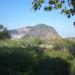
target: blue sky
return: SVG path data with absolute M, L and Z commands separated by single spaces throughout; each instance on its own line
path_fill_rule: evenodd
M 69 19 L 65 17 L 67 16 L 62 15 L 57 11 L 56 10 L 49 12 L 44 12 L 44 11 L 42 8 L 40 11 L 34 12 L 32 9 L 32 1 L 34 0 L 0 0 L 0 24 L 2 24 L 8 28 L 9 29 L 19 28 L 22 27 L 27 26 L 31 26 L 41 23 L 49 25 L 54 27 L 61 36 L 66 37 L 70 37 L 75 36 L 75 26 L 74 28 L 73 23 L 75 20 L 75 16 L 74 16 Z

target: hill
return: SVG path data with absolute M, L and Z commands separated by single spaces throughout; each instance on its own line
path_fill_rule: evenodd
M 37 24 L 37 25 L 30 27 L 32 26 L 30 26 L 19 28 L 12 30 L 9 31 L 12 38 L 23 38 L 21 37 L 26 38 L 34 38 L 47 39 L 55 39 L 60 37 L 56 30 L 51 26 L 50 26 L 43 24 Z
M 66 37 L 68 38 L 64 38 L 71 41 L 75 41 L 75 37 Z
M 24 37 L 25 37 L 29 38 L 27 37 L 31 38 L 29 37 L 34 38 L 49 39 L 54 39 L 59 38 L 59 36 L 57 32 L 53 27 L 43 24 L 39 24 L 33 27 L 28 31 Z

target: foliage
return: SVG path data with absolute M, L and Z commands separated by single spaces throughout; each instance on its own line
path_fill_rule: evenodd
M 70 51 L 73 47 L 75 50 L 74 45 L 75 42 L 63 39 L 52 40 L 43 42 L 45 40 L 41 41 L 40 39 L 22 39 L 12 40 L 7 39 L 3 40 L 0 40 L 0 75 L 75 75 L 75 70 L 74 72 L 75 68 L 75 58 L 68 49 L 70 48 Z M 48 41 L 48 44 L 51 44 L 55 46 L 58 44 L 58 50 L 55 49 L 49 50 L 45 52 L 41 51 L 42 49 L 40 48 L 39 50 L 39 45 L 41 44 L 45 44 L 43 43 L 47 44 Z M 64 51 L 62 47 L 66 48 L 64 49 Z M 42 41 L 41 42 L 41 43 L 38 42 Z M 59 48 L 60 46 L 60 50 Z M 44 49 L 46 49 L 45 47 Z
M 68 17 L 69 19 L 71 15 L 72 16 L 75 15 L 75 0 L 47 0 L 49 1 L 43 0 L 33 0 L 32 5 L 33 3 L 33 9 L 37 11 L 37 10 L 41 8 L 42 4 L 45 4 L 44 10 L 46 11 L 50 11 L 55 9 L 59 10 L 57 9 L 61 9 L 61 13 L 64 14 L 66 14 Z M 46 4 L 46 2 L 47 2 L 47 3 Z
M 3 39 L 10 38 L 10 35 L 7 29 L 7 28 L 0 24 L 0 40 Z
M 23 75 L 70 75 L 70 65 L 71 63 L 67 62 L 71 60 L 65 60 L 64 58 L 68 59 L 66 58 L 66 56 L 64 56 L 63 60 L 61 55 L 61 57 L 57 56 L 61 54 L 59 52 L 58 55 L 55 56 L 57 57 L 52 57 L 56 54 L 53 54 L 53 52 L 50 52 L 54 55 L 50 56 L 47 54 L 42 54 L 35 52 L 37 51 L 32 48 L 10 48 L 4 47 L 6 48 L 2 47 L 4 48 L 0 48 L 0 75 L 18 75 L 16 74 Z M 67 55 L 68 58 L 69 57 L 70 57 L 72 62 L 72 57 L 71 57 Z M 64 55 L 63 51 L 62 54 Z

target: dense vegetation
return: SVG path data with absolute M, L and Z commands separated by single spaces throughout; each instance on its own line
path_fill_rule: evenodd
M 11 37 L 10 36 L 9 32 L 6 27 L 4 27 L 1 23 L 0 26 L 0 40 L 6 39 Z
M 0 75 L 75 75 L 75 70 L 74 72 L 75 66 L 75 59 L 74 55 L 75 43 L 74 41 L 64 40 L 66 39 L 49 40 L 47 41 L 39 39 L 22 39 L 10 40 L 7 39 L 0 41 Z

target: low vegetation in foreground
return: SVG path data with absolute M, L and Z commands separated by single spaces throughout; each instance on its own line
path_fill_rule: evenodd
M 44 41 L 46 40 L 36 39 L 20 39 L 12 40 L 8 39 L 6 40 L 0 40 L 0 75 L 75 75 L 75 55 L 74 57 L 75 51 L 75 42 L 73 41 L 71 41 L 64 39 L 48 40 Z

